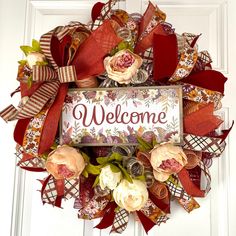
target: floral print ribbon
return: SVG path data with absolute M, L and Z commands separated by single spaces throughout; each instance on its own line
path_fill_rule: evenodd
M 198 58 L 198 54 L 197 49 L 196 47 L 192 48 L 190 47 L 186 47 L 180 57 L 180 60 L 174 73 L 169 80 L 171 82 L 175 82 L 182 79 L 186 77 L 190 74 L 194 67 L 196 63 Z
M 35 116 L 33 117 L 29 123 L 25 132 L 25 133 L 22 146 L 23 146 L 25 152 L 30 155 L 34 156 L 38 156 L 38 152 L 41 136 L 43 128 L 44 122 L 47 116 L 47 114 L 50 108 L 53 103 L 55 98 L 54 99 L 52 98 L 48 104 Z
M 214 103 L 215 110 L 216 108 L 217 110 L 219 106 L 223 97 L 223 94 L 219 93 L 221 92 L 214 91 L 190 84 L 180 82 L 176 84 L 182 85 L 183 91 L 183 98 L 188 100 L 200 103 Z

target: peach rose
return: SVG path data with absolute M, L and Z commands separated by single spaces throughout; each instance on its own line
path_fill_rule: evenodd
M 109 78 L 121 84 L 128 84 L 131 82 L 131 78 L 137 73 L 137 71 L 142 64 L 142 58 L 139 56 L 133 53 L 129 50 L 127 48 L 116 53 L 114 56 L 110 57 L 106 57 L 104 60 L 104 65 Z
M 71 179 L 79 177 L 85 167 L 85 163 L 83 158 L 81 154 L 75 148 L 65 145 L 61 145 L 63 146 L 58 146 L 56 150 L 52 151 L 48 156 L 48 158 L 45 166 L 48 172 L 53 175 L 55 179 Z
M 150 162 L 153 168 L 153 172 L 155 179 L 162 182 L 167 180 L 168 179 L 170 175 L 177 173 L 187 164 L 187 158 L 181 147 L 177 146 L 172 145 L 174 144 L 168 143 L 162 143 L 164 144 L 156 145 L 151 152 L 151 155 Z

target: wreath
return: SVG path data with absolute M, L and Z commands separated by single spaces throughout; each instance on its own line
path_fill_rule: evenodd
M 11 105 L 4 109 L 0 115 L 6 121 L 17 120 L 14 135 L 16 143 L 16 155 L 19 160 L 18 166 L 28 171 L 47 172 L 48 176 L 42 180 L 41 196 L 42 202 L 61 208 L 62 200 L 74 199 L 74 208 L 78 210 L 78 218 L 89 219 L 102 218 L 96 228 L 103 229 L 111 226 L 111 232 L 122 233 L 126 228 L 131 214 L 135 214 L 147 233 L 152 227 L 167 221 L 170 214 L 170 202 L 175 201 L 188 212 L 200 207 L 194 197 L 205 197 L 210 189 L 211 179 L 209 168 L 213 158 L 221 155 L 225 148 L 225 140 L 231 129 L 218 131 L 223 121 L 220 117 L 214 115 L 214 111 L 220 109 L 226 80 L 223 74 L 212 69 L 211 64 L 212 60 L 208 52 L 198 50 L 197 41 L 200 36 L 189 33 L 177 34 L 171 24 L 165 22 L 166 14 L 150 2 L 143 16 L 137 13 L 129 14 L 125 10 L 115 9 L 116 0 L 111 0 L 106 3 L 96 3 L 92 9 L 92 20 L 87 24 L 72 22 L 65 26 L 59 26 L 40 37 L 40 41 L 32 40 L 32 46 L 20 46 L 26 57 L 20 61 L 17 76 L 20 86 L 14 93 L 20 92 L 22 98 L 18 107 Z M 137 132 L 131 138 L 137 145 L 119 145 L 114 138 L 112 146 L 97 146 L 85 146 L 75 147 L 69 133 L 64 134 L 63 140 L 59 140 L 59 122 L 62 111 L 71 101 L 71 97 L 67 95 L 68 88 L 93 88 L 90 90 L 96 92 L 98 87 L 106 88 L 121 87 L 129 88 L 139 86 L 150 88 L 163 85 L 168 86 L 178 85 L 182 87 L 183 101 L 183 117 L 184 131 L 181 145 L 175 145 L 176 132 L 165 134 L 162 129 L 158 130 L 159 136 L 165 136 L 166 142 L 160 142 L 153 132 Z M 204 179 L 205 186 L 201 185 Z

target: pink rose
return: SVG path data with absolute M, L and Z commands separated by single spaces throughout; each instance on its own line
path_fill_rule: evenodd
M 187 158 L 182 148 L 178 146 L 174 146 L 173 144 L 169 143 L 162 143 L 164 144 L 156 145 L 154 148 L 151 152 L 151 155 L 150 162 L 153 168 L 153 172 L 155 179 L 162 182 L 167 180 L 168 179 L 170 175 L 180 172 L 183 167 L 187 164 Z
M 85 163 L 83 158 L 79 151 L 76 149 L 72 147 L 65 145 L 61 145 L 63 146 L 58 146 L 58 148 L 50 153 L 48 156 L 45 167 L 49 173 L 53 175 L 55 179 L 71 179 L 79 177 L 85 167 Z
M 139 56 L 133 53 L 129 50 L 127 48 L 116 53 L 114 56 L 110 57 L 106 57 L 104 60 L 104 65 L 109 78 L 121 84 L 128 84 L 131 82 L 131 78 L 137 73 L 137 71 L 142 64 L 142 58 Z

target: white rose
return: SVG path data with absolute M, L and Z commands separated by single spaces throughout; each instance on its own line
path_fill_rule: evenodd
M 114 199 L 118 206 L 125 209 L 130 212 L 133 211 L 137 211 L 144 207 L 148 199 L 148 193 L 147 188 L 145 183 L 139 180 L 133 180 L 133 183 L 128 182 L 127 180 L 123 179 L 118 186 L 114 189 L 113 194 Z
M 107 165 L 101 169 L 101 172 L 99 176 L 99 183 L 101 187 L 102 191 L 103 190 L 107 187 L 108 189 L 113 190 L 118 185 L 121 180 L 121 172 L 118 172 L 116 173 L 112 171 L 109 165 Z
M 41 53 L 37 52 L 32 52 L 28 54 L 26 58 L 28 66 L 32 69 L 33 66 L 36 65 L 37 62 L 45 62 L 46 60 L 45 56 Z

